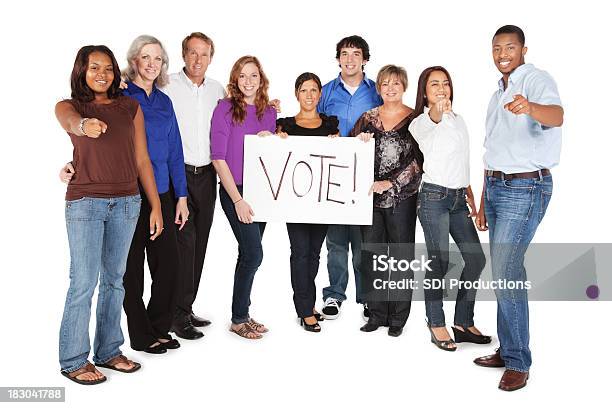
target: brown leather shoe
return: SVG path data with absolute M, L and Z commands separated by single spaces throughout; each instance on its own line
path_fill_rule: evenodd
M 480 366 L 498 368 L 505 367 L 505 364 L 500 354 L 499 348 L 495 350 L 495 354 L 485 356 L 474 359 L 474 363 Z
M 529 376 L 529 372 L 521 372 L 513 370 L 506 369 L 500 381 L 499 385 L 499 389 L 506 391 L 512 391 L 520 389 L 526 386 Z

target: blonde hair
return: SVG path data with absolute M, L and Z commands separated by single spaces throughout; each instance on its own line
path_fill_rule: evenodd
M 380 94 L 382 82 L 390 77 L 394 76 L 398 78 L 401 84 L 403 85 L 404 91 L 407 90 L 408 84 L 408 80 L 406 70 L 402 67 L 394 65 L 389 64 L 384 66 L 379 70 L 376 81 L 376 91 Z
M 168 74 L 169 60 L 168 55 L 162 43 L 155 37 L 148 35 L 139 35 L 132 43 L 127 53 L 127 58 L 128 66 L 122 73 L 122 77 L 124 77 L 131 81 L 135 79 L 137 73 L 134 68 L 134 62 L 140 53 L 143 47 L 150 44 L 156 44 L 160 46 L 162 53 L 162 66 L 159 75 L 154 82 L 157 87 L 162 87 L 168 84 Z

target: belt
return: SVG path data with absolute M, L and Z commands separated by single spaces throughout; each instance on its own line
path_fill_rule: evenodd
M 204 166 L 197 167 L 192 165 L 186 164 L 185 163 L 185 168 L 187 172 L 195 174 L 200 174 L 212 168 L 212 163 L 209 164 Z
M 491 177 L 507 180 L 518 179 L 523 179 L 540 178 L 540 176 L 548 176 L 551 174 L 549 169 L 542 169 L 541 170 L 529 172 L 506 174 L 500 171 L 486 170 L 486 176 Z

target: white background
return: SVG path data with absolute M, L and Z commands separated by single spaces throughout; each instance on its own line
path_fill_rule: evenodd
M 340 38 L 357 33 L 368 40 L 373 58 L 365 70 L 372 79 L 383 64 L 392 63 L 407 67 L 410 84 L 404 101 L 413 107 L 417 76 L 426 65 L 446 65 L 455 83 L 455 111 L 463 115 L 471 132 L 472 182 L 479 196 L 485 109 L 499 77 L 490 57 L 491 35 L 500 25 L 512 23 L 525 28 L 529 50 L 526 60 L 550 72 L 557 81 L 565 110 L 561 166 L 553 170 L 556 188 L 548 212 L 536 236 L 536 242 L 609 242 L 609 189 L 605 182 L 610 162 L 609 95 L 609 22 L 601 2 L 493 1 L 476 4 L 470 1 L 370 2 L 342 1 L 274 2 L 253 1 L 193 2 L 11 2 L 4 4 L 0 21 L 2 96 L 2 245 L 0 293 L 0 386 L 66 386 L 69 406 L 183 405 L 196 401 L 203 406 L 383 406 L 391 404 L 421 406 L 488 406 L 604 404 L 609 397 L 610 303 L 531 303 L 531 341 L 534 363 L 527 389 L 507 394 L 496 389 L 501 370 L 476 367 L 471 359 L 494 350 L 492 346 L 461 345 L 456 353 L 444 353 L 429 343 L 422 303 L 416 303 L 402 337 L 392 339 L 383 332 L 361 334 L 360 308 L 354 304 L 353 278 L 340 320 L 324 323 L 322 334 L 305 333 L 296 323 L 290 289 L 288 240 L 283 224 L 269 225 L 264 240 L 264 262 L 255 278 L 252 315 L 272 328 L 263 341 L 246 341 L 228 332 L 236 244 L 223 214 L 217 208 L 201 288 L 194 310 L 214 321 L 202 341 L 182 341 L 183 347 L 162 356 L 143 355 L 124 347 L 126 354 L 143 362 L 144 369 L 132 375 L 109 373 L 109 381 L 97 387 L 79 387 L 60 376 L 57 355 L 58 331 L 67 287 L 69 261 L 63 209 L 64 185 L 57 180 L 57 169 L 71 157 L 71 143 L 54 118 L 53 107 L 58 100 L 69 95 L 69 75 L 79 46 L 104 43 L 113 49 L 122 66 L 131 40 L 142 33 L 156 35 L 168 47 L 172 72 L 181 69 L 180 42 L 190 31 L 202 31 L 213 37 L 217 51 L 208 75 L 226 83 L 232 63 L 242 54 L 258 55 L 271 82 L 270 96 L 282 99 L 284 116 L 294 115 L 298 108 L 293 96 L 293 79 L 304 70 L 317 73 L 325 82 L 336 76 L 335 45 Z M 476 305 L 476 323 L 485 333 L 495 334 L 495 304 L 486 302 Z M 316 284 L 320 289 L 328 282 L 324 261 Z M 451 303 L 446 308 L 448 322 L 453 322 Z

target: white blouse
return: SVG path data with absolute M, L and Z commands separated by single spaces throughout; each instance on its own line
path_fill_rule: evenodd
M 443 115 L 442 120 L 437 124 L 432 121 L 428 113 L 430 108 L 425 107 L 424 113 L 420 115 L 412 121 L 409 127 L 409 131 L 417 142 L 424 156 L 423 173 L 422 181 L 454 189 L 466 187 L 470 184 L 469 159 L 469 137 L 464 120 L 458 115 L 453 112 Z

